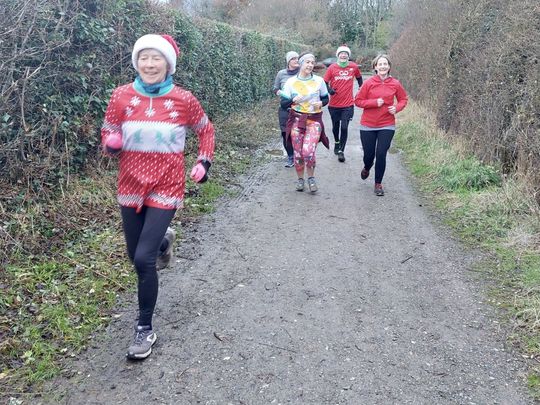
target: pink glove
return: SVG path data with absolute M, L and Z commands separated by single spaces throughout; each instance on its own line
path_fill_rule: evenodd
M 122 149 L 123 144 L 121 136 L 118 134 L 110 134 L 107 138 L 105 142 L 105 148 L 104 148 L 106 152 L 112 155 L 115 155 L 119 153 Z
M 210 166 L 210 162 L 206 161 L 204 161 L 197 163 L 192 169 L 191 174 L 190 172 L 190 177 L 193 181 L 197 183 L 201 183 L 205 182 L 208 178 L 207 173 Z

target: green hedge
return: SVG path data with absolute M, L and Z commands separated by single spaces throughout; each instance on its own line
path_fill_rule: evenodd
M 6 57 L 0 75 L 2 96 L 0 100 L 1 122 L 0 143 L 4 146 L 0 151 L 0 165 L 5 172 L 0 181 L 3 185 L 24 184 L 27 190 L 51 189 L 66 181 L 71 173 L 85 169 L 98 152 L 99 129 L 109 96 L 114 87 L 133 80 L 135 72 L 131 66 L 131 48 L 137 38 L 146 33 L 169 33 L 175 38 L 181 50 L 175 82 L 195 93 L 210 116 L 224 115 L 239 108 L 249 108 L 249 104 L 269 96 L 276 71 L 284 67 L 284 54 L 290 49 L 301 50 L 300 45 L 208 20 L 192 20 L 180 12 L 142 0 L 70 2 L 69 8 L 61 9 L 57 2 L 37 0 L 30 5 L 22 0 L 11 1 L 0 19 L 3 26 L 13 26 L 0 45 L 0 49 Z M 21 192 L 15 187 L 8 198 L 15 198 Z

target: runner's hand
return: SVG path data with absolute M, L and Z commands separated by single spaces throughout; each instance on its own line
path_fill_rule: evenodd
M 192 168 L 190 175 L 190 177 L 194 182 L 199 183 L 203 183 L 207 181 L 208 177 L 208 170 L 211 164 L 210 162 L 206 161 L 202 161 L 198 163 Z
M 106 139 L 104 146 L 104 151 L 107 153 L 111 155 L 116 155 L 120 153 L 122 149 L 123 144 L 121 136 L 118 134 L 110 134 Z

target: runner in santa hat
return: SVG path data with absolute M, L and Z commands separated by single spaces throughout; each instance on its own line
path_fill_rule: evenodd
M 354 115 L 354 100 L 353 95 L 354 79 L 356 79 L 360 88 L 363 81 L 361 71 L 356 63 L 349 61 L 351 53 L 350 49 L 345 44 L 336 49 L 337 62 L 329 66 L 324 76 L 324 81 L 326 82 L 330 96 L 328 107 L 332 122 L 332 130 L 335 142 L 334 147 L 334 153 L 337 155 L 340 162 L 345 162 L 345 157 L 344 153 L 348 135 L 348 126 Z
M 131 359 L 143 359 L 149 356 L 157 337 L 152 324 L 152 319 L 158 295 L 158 280 L 157 269 L 166 267 L 170 261 L 176 232 L 170 226 L 176 211 L 183 206 L 185 183 L 184 150 L 188 127 L 198 135 L 198 155 L 190 176 L 193 181 L 199 183 L 206 181 L 214 152 L 214 128 L 196 97 L 173 83 L 179 49 L 173 38 L 168 35 L 147 34 L 135 41 L 132 53 L 132 64 L 138 74 L 134 82 L 117 87 L 113 92 L 107 108 L 101 131 L 103 149 L 106 154 L 119 156 L 119 166 L 117 199 L 120 207 L 128 255 L 138 275 L 138 293 L 139 313 L 132 344 L 128 348 L 127 357 Z

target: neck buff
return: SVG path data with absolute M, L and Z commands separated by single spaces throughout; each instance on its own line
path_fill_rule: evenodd
M 299 67 L 296 68 L 292 70 L 288 69 L 287 68 L 287 73 L 290 75 L 296 75 L 298 73 L 299 69 Z
M 140 76 L 141 75 L 137 75 L 135 81 L 138 86 L 143 89 L 146 93 L 151 94 L 159 94 L 161 90 L 171 86 L 173 84 L 172 77 L 169 73 L 165 79 L 165 80 L 159 83 L 152 84 L 148 84 L 144 83 Z
M 348 60 L 344 62 L 338 61 L 337 64 L 342 68 L 344 68 L 348 66 L 349 62 Z

